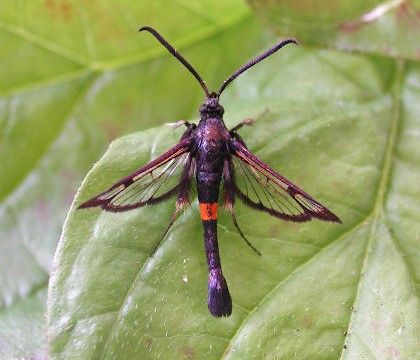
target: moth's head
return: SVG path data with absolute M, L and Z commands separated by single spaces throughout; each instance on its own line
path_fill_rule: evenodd
M 224 109 L 220 104 L 218 95 L 214 92 L 212 92 L 206 99 L 206 100 L 205 104 L 201 105 L 200 109 L 200 113 L 202 118 L 215 117 L 222 117 L 224 113 Z

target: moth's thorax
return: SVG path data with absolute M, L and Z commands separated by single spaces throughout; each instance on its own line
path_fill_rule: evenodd
M 195 135 L 198 152 L 201 152 L 202 159 L 206 158 L 223 157 L 226 151 L 226 144 L 229 139 L 229 133 L 223 121 L 224 108 L 219 103 L 219 99 L 217 94 L 213 92 L 206 98 L 206 102 L 200 108 L 201 119 L 198 125 Z
M 228 143 L 230 136 L 221 118 L 211 117 L 207 118 L 201 119 L 194 134 L 195 152 L 196 165 L 197 175 L 200 179 L 204 176 L 205 179 L 209 180 L 209 176 L 215 176 L 214 180 L 218 183 L 220 180 L 224 161 L 228 155 Z
M 197 188 L 198 198 L 201 203 L 208 203 L 212 204 L 217 202 L 219 191 L 219 187 L 222 175 L 223 165 L 228 155 L 228 149 L 229 133 L 220 117 L 209 117 L 201 119 L 194 134 L 196 170 Z
M 199 123 L 197 129 L 195 133 L 196 141 L 199 149 L 210 154 L 220 153 L 224 153 L 224 149 L 226 148 L 226 144 L 230 137 L 229 133 L 222 119 L 217 117 L 209 117 L 207 118 L 202 118 Z

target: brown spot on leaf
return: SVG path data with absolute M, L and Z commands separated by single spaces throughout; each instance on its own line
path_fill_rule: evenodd
M 190 347 L 188 347 L 185 352 L 185 357 L 188 359 L 193 359 L 195 355 L 195 354 L 194 350 Z
M 73 10 L 72 6 L 68 0 L 63 1 L 55 0 L 46 0 L 45 2 L 45 6 L 48 10 L 52 18 L 59 19 L 57 20 L 70 21 L 71 19 L 73 14 Z
M 310 328 L 312 324 L 312 321 L 310 317 L 308 316 L 304 316 L 303 321 L 304 327 L 306 328 Z

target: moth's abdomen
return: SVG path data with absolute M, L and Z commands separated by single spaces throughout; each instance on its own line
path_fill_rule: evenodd
M 226 281 L 222 273 L 217 237 L 217 220 L 203 220 L 204 236 L 207 261 L 209 271 L 208 288 L 208 308 L 211 314 L 218 317 L 231 315 L 232 309 L 232 302 Z M 215 207 L 209 206 L 211 207 L 204 206 L 204 216 L 209 218 L 209 215 L 214 215 L 211 210 Z M 210 213 L 206 211 L 210 209 Z
M 214 269 L 209 271 L 208 290 L 208 308 L 210 312 L 213 316 L 219 317 L 224 316 L 230 316 L 232 312 L 232 300 L 228 288 L 226 281 L 222 273 L 221 269 Z

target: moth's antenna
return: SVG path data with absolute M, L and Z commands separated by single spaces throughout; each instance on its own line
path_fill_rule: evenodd
M 208 90 L 203 80 L 202 79 L 190 63 L 181 55 L 177 52 L 177 50 L 170 45 L 156 30 L 150 27 L 146 26 L 139 28 L 139 31 L 147 31 L 151 33 L 172 55 L 178 59 L 199 82 L 205 93 L 207 98 L 210 97 L 209 91 Z
M 299 45 L 298 41 L 293 38 L 289 38 L 280 42 L 276 45 L 262 54 L 255 58 L 251 60 L 240 68 L 233 74 L 229 78 L 224 81 L 220 89 L 217 93 L 218 97 L 231 82 L 242 73 L 263 60 L 277 51 L 284 46 L 290 43 L 295 43 L 293 44 Z

